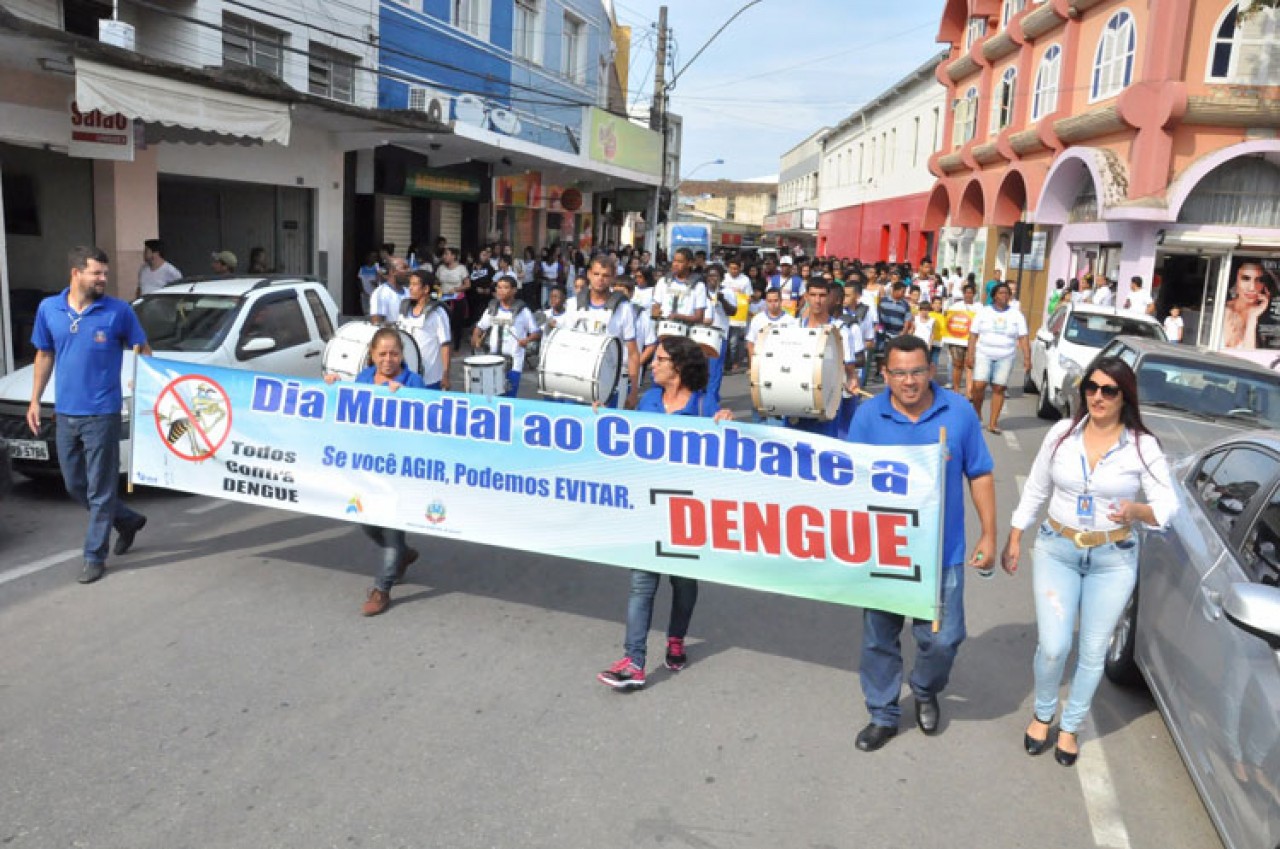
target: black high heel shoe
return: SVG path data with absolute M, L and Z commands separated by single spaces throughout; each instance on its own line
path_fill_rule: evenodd
M 1052 732 L 1051 724 L 1052 720 L 1047 722 L 1040 719 L 1033 714 L 1033 720 L 1046 725 L 1046 735 L 1044 739 L 1038 740 L 1034 738 L 1028 733 L 1024 733 L 1024 748 L 1027 754 L 1031 756 L 1036 756 L 1044 753 L 1053 743 L 1054 736 Z
M 1075 766 L 1079 753 L 1078 749 L 1079 745 L 1078 736 L 1071 734 L 1076 738 L 1077 752 L 1068 752 L 1064 750 L 1059 746 L 1055 746 L 1054 752 L 1056 761 L 1060 766 L 1069 767 Z M 1069 732 L 1059 732 L 1062 733 L 1071 733 Z

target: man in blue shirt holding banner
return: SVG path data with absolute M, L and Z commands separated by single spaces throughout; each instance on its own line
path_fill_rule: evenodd
M 114 554 L 125 554 L 147 518 L 129 509 L 118 498 L 119 456 L 122 422 L 121 373 L 124 347 L 133 347 L 151 355 L 144 331 L 128 302 L 105 295 L 108 267 L 107 253 L 96 247 L 76 247 L 69 252 L 70 281 L 67 289 L 40 302 L 31 339 L 36 353 L 32 396 L 27 414 L 27 423 L 34 434 L 40 433 L 41 397 L 56 366 L 56 447 L 65 485 L 72 499 L 89 510 L 90 518 L 84 548 L 84 566 L 78 581 L 91 584 L 104 574 L 110 531 L 113 525 L 118 533 Z
M 849 442 L 877 445 L 922 445 L 939 443 L 945 428 L 945 483 L 941 575 L 941 609 L 937 632 L 930 621 L 914 620 L 912 629 L 918 648 L 909 683 L 916 700 L 916 722 L 926 735 L 936 734 L 940 723 L 939 693 L 945 688 L 959 646 L 965 637 L 963 598 L 965 553 L 963 480 L 967 477 L 982 531 L 968 563 L 989 576 L 996 550 L 996 521 L 993 461 L 983 439 L 980 422 L 967 399 L 934 383 L 928 343 L 911 334 L 889 340 L 883 370 L 887 390 L 858 406 L 847 436 Z M 904 616 L 866 608 L 859 674 L 871 722 L 857 735 L 856 747 L 869 752 L 881 748 L 898 733 L 903 664 L 899 640 Z

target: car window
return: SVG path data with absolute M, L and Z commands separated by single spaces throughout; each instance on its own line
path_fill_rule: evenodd
M 1064 305 L 1059 308 L 1050 319 L 1048 324 L 1048 328 L 1055 338 L 1056 338 L 1061 331 L 1064 323 L 1070 311 L 1069 305 Z
M 171 294 L 152 294 L 144 296 L 134 303 L 133 307 L 152 349 L 157 352 L 172 351 L 195 352 L 211 351 L 218 347 L 239 311 L 241 300 L 235 296 L 188 294 L 179 295 Z
M 1239 561 L 1252 580 L 1270 586 L 1280 586 L 1280 489 L 1273 492 L 1267 504 L 1263 507 L 1254 523 L 1244 537 L 1241 547 Z
M 1208 518 L 1230 539 L 1241 517 L 1247 514 L 1255 499 L 1262 497 L 1280 465 L 1273 456 L 1253 448 L 1238 447 L 1228 449 L 1205 460 L 1194 478 L 1194 491 Z
M 1148 357 L 1137 371 L 1140 398 L 1143 403 L 1162 403 L 1219 418 L 1228 418 L 1244 427 L 1280 428 L 1280 373 L 1268 374 L 1241 371 L 1207 358 L 1198 361 L 1168 360 Z
M 334 335 L 334 329 L 320 296 L 314 290 L 306 290 L 305 295 L 321 340 L 325 342 L 329 341 Z
M 1073 313 L 1067 324 L 1064 335 L 1066 340 L 1079 345 L 1096 348 L 1101 348 L 1118 335 L 1128 335 L 1162 340 L 1166 338 L 1161 326 L 1153 322 L 1143 321 L 1120 315 L 1081 313 Z
M 247 359 L 267 353 L 283 350 L 306 343 L 309 338 L 303 312 L 294 293 L 266 298 L 254 305 L 242 329 L 236 354 L 242 359 Z M 272 338 L 276 344 L 269 351 L 247 352 L 243 350 L 245 343 L 257 338 Z

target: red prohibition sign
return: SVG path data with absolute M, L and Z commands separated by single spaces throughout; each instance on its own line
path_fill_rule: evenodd
M 199 462 L 212 458 L 225 442 L 231 430 L 232 412 L 229 396 L 219 384 L 209 378 L 197 375 L 187 375 L 171 381 L 157 396 L 154 412 L 156 426 L 162 440 L 169 450 L 184 461 Z M 179 390 L 185 382 L 192 384 L 187 393 Z

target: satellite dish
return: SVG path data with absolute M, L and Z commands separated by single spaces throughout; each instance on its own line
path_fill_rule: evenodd
M 469 124 L 481 127 L 486 126 L 487 116 L 487 110 L 484 101 L 474 95 L 466 94 L 455 97 L 454 111 L 456 120 Z
M 496 131 L 509 135 L 518 135 L 521 129 L 521 124 L 518 118 L 512 111 L 501 108 L 495 108 L 489 112 L 489 120 Z

